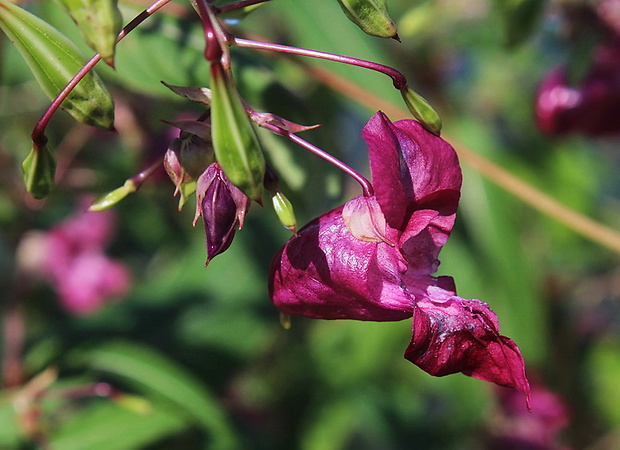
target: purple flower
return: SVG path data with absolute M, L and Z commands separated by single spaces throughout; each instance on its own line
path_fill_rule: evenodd
M 394 321 L 413 317 L 412 338 L 404 357 L 432 375 L 441 376 L 457 372 L 520 390 L 527 396 L 529 389 L 522 357 L 515 342 L 499 334 L 498 319 L 485 302 L 457 297 L 452 277 L 433 277 L 439 265 L 438 254 L 448 238 L 454 223 L 461 187 L 462 175 L 456 154 L 450 145 L 411 119 L 392 123 L 381 111 L 366 124 L 362 135 L 368 146 L 374 190 L 374 196 L 356 198 L 310 222 L 279 251 L 272 262 L 269 279 L 270 294 L 274 304 L 284 313 L 322 319 L 349 319 L 375 321 Z

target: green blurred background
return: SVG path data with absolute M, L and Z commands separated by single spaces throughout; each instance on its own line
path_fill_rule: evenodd
M 232 448 L 271 449 L 492 449 L 502 429 L 502 409 L 495 386 L 459 374 L 437 379 L 428 375 L 401 357 L 410 337 L 411 322 L 369 323 L 292 318 L 292 329 L 284 330 L 267 294 L 266 276 L 271 256 L 289 237 L 270 208 L 254 206 L 231 248 L 205 267 L 204 234 L 200 225 L 192 228 L 192 201 L 179 214 L 171 183 L 161 174 L 117 206 L 118 231 L 109 253 L 130 266 L 135 280 L 130 295 L 87 317 L 75 317 L 61 308 L 50 285 L 32 281 L 16 299 L 15 252 L 26 231 L 48 229 L 71 214 L 82 195 L 109 192 L 165 151 L 174 132 L 160 120 L 199 116 L 201 109 L 172 95 L 160 82 L 193 86 L 208 86 L 208 67 L 202 58 L 201 29 L 183 1 L 165 8 L 119 45 L 115 71 L 102 67 L 99 71 L 115 96 L 118 134 L 96 132 L 76 124 L 64 113 L 57 113 L 47 134 L 66 170 L 56 190 L 42 203 L 26 199 L 18 167 L 30 148 L 29 133 L 48 103 L 8 39 L 0 40 L 0 296 L 5 298 L 4 341 L 10 321 L 23 322 L 22 385 L 7 386 L 0 395 L 0 449 L 38 448 L 42 443 L 23 431 L 25 383 L 49 367 L 56 367 L 59 375 L 41 398 L 30 399 L 25 411 L 37 411 L 37 424 L 53 449 L 173 449 Z M 620 226 L 619 139 L 544 138 L 534 125 L 533 104 L 537 85 L 546 72 L 570 56 L 554 3 L 536 2 L 546 9 L 532 27 L 508 21 L 489 1 L 388 1 L 403 43 L 367 37 L 342 14 L 336 0 L 272 0 L 231 30 L 257 34 L 275 42 L 349 55 L 395 66 L 440 112 L 453 145 L 470 148 L 577 211 L 616 228 Z M 532 383 L 556 393 L 569 411 L 570 423 L 556 441 L 572 448 L 620 448 L 620 277 L 617 254 L 586 239 L 493 184 L 465 162 L 462 200 L 454 233 L 441 254 L 440 274 L 453 275 L 461 296 L 486 301 L 498 315 L 503 332 L 521 347 Z M 255 110 L 269 111 L 303 124 L 323 124 L 302 136 L 366 173 L 366 148 L 359 132 L 373 112 L 312 78 L 301 64 L 276 55 L 232 48 L 238 90 Z M 261 132 L 266 151 L 302 224 L 358 193 L 355 184 L 325 162 L 279 138 Z M 303 60 L 325 68 L 397 105 L 401 98 L 386 76 L 338 64 Z M 77 29 L 52 1 L 26 6 L 78 41 Z M 66 392 L 98 382 L 109 383 L 122 394 L 117 398 L 71 398 Z M 506 33 L 527 32 L 521 45 L 506 46 Z M 146 5 L 122 4 L 126 21 Z

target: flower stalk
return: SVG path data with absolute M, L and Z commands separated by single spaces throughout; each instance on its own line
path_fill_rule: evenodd
M 294 142 L 303 147 L 337 167 L 358 182 L 362 188 L 363 194 L 366 197 L 372 196 L 374 192 L 373 186 L 370 181 L 358 172 L 330 154 L 319 148 L 293 133 L 289 131 L 270 123 L 266 123 L 261 125 L 263 127 Z

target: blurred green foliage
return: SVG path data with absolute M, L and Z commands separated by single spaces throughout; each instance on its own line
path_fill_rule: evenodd
M 36 448 L 42 434 L 55 450 L 78 449 L 378 449 L 476 449 L 484 447 L 497 406 L 494 386 L 460 375 L 434 379 L 401 358 L 410 336 L 410 323 L 370 323 L 292 319 L 292 329 L 284 330 L 269 299 L 265 280 L 271 256 L 289 236 L 270 209 L 254 206 L 231 248 L 204 268 L 204 236 L 200 226 L 192 228 L 192 202 L 179 214 L 171 183 L 160 173 L 117 206 L 119 231 L 110 252 L 132 267 L 135 280 L 131 295 L 89 317 L 75 317 L 62 310 L 48 285 L 34 281 L 19 287 L 14 272 L 16 248 L 26 231 L 47 229 L 70 214 L 82 194 L 95 195 L 112 190 L 165 151 L 173 132 L 158 120 L 200 115 L 198 107 L 173 96 L 159 81 L 177 85 L 207 86 L 208 66 L 202 57 L 201 27 L 189 7 L 179 13 L 173 7 L 149 19 L 117 47 L 116 70 L 99 69 L 115 99 L 118 135 L 91 131 L 58 112 L 47 133 L 59 162 L 59 187 L 42 203 L 26 198 L 18 167 L 30 148 L 29 133 L 48 102 L 14 49 L 4 37 L 0 42 L 0 284 L 4 299 L 3 348 L 7 349 L 10 312 L 18 311 L 25 328 L 21 352 L 22 384 L 52 365 L 60 374 L 42 397 L 33 397 L 25 405 L 39 410 L 40 430 L 26 435 L 24 411 L 17 408 L 25 386 L 7 386 L 0 396 L 0 449 Z M 257 33 L 273 41 L 391 64 L 406 74 L 412 87 L 438 107 L 450 137 L 471 148 L 578 211 L 616 227 L 620 225 L 617 140 L 552 139 L 541 136 L 533 122 L 533 96 L 540 77 L 567 54 L 555 29 L 555 18 L 546 11 L 520 46 L 505 48 L 505 19 L 486 1 L 457 2 L 389 0 L 390 15 L 396 21 L 402 42 L 373 39 L 346 19 L 335 0 L 275 0 L 257 9 L 234 30 Z M 618 379 L 620 375 L 618 257 L 532 209 L 464 165 L 464 188 L 456 230 L 442 253 L 440 272 L 454 277 L 461 296 L 487 301 L 499 316 L 502 330 L 522 348 L 531 380 L 560 394 L 571 410 L 572 422 L 562 439 L 576 448 L 597 444 L 620 430 Z M 322 85 L 288 59 L 232 47 L 238 89 L 251 106 L 306 124 L 322 123 L 322 128 L 304 133 L 303 137 L 365 172 L 366 149 L 358 133 L 372 112 Z M 351 195 L 358 188 L 323 161 L 277 137 L 261 132 L 263 143 L 301 225 Z M 393 103 L 401 102 L 388 77 L 336 63 L 310 62 L 325 67 Z M 76 26 L 49 0 L 27 6 L 80 44 Z M 97 381 L 111 384 L 118 396 L 75 398 L 62 394 Z M 121 2 L 125 23 L 140 9 Z

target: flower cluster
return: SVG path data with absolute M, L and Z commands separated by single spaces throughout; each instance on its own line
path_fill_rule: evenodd
M 407 120 L 392 123 L 382 112 L 372 117 L 364 129 L 363 137 L 368 145 L 374 195 L 357 199 L 324 214 L 307 225 L 280 250 L 273 260 L 269 280 L 273 303 L 284 313 L 322 319 L 348 319 L 378 321 L 393 321 L 413 317 L 412 337 L 404 356 L 432 375 L 441 376 L 457 372 L 518 389 L 527 396 L 529 391 L 522 357 L 514 341 L 499 334 L 498 320 L 487 304 L 477 300 L 468 300 L 457 296 L 452 277 L 433 277 L 439 265 L 438 255 L 452 230 L 461 189 L 461 172 L 457 157 L 451 146 L 439 137 L 427 131 L 417 121 Z

